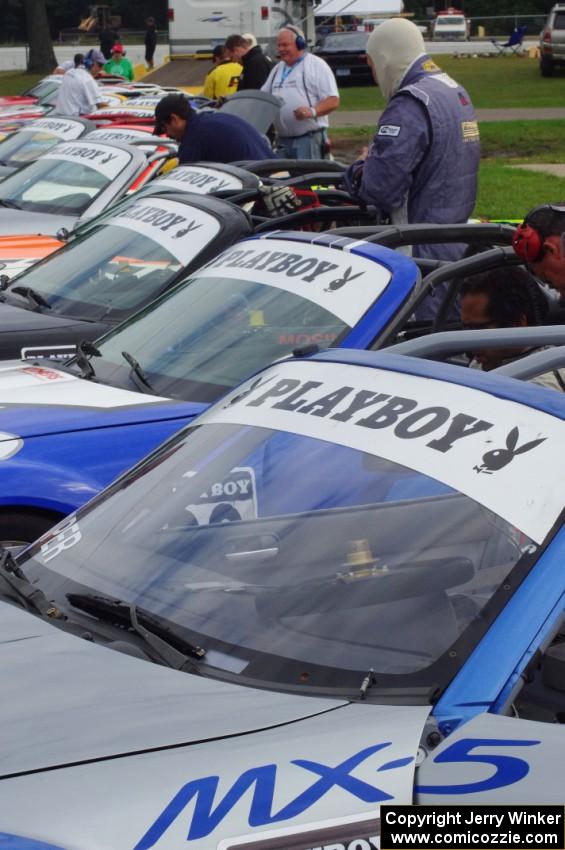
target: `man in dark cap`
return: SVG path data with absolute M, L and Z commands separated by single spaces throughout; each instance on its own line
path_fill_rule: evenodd
M 180 143 L 178 155 L 180 164 L 198 161 L 205 161 L 227 163 L 245 160 L 262 160 L 272 157 L 272 151 L 265 137 L 244 120 L 236 116 L 220 112 L 206 111 L 197 112 L 192 107 L 187 98 L 179 94 L 171 94 L 164 97 L 157 105 L 155 112 L 155 123 L 154 134 L 159 135 L 164 133 Z

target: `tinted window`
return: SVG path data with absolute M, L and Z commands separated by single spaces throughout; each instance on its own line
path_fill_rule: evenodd
M 348 33 L 346 34 L 339 34 L 327 36 L 322 43 L 322 49 L 328 49 L 335 50 L 339 49 L 348 50 L 354 50 L 365 51 L 368 38 L 368 33 Z

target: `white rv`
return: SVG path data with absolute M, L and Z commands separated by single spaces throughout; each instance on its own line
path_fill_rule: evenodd
M 301 24 L 306 16 L 303 3 L 292 0 L 276 0 L 272 3 L 267 0 L 169 0 L 168 10 L 170 51 L 172 55 L 192 54 L 211 51 L 212 47 L 223 42 L 232 33 L 253 33 L 261 45 L 266 48 L 272 48 L 277 32 L 285 23 L 296 22 L 305 28 L 307 38 L 313 36 L 313 27 L 308 27 L 308 20 Z

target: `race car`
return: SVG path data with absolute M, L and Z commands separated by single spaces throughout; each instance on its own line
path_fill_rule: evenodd
M 70 142 L 88 133 L 94 127 L 91 123 L 82 119 L 61 117 L 50 117 L 42 118 L 25 125 L 18 131 L 12 134 L 0 143 L 0 181 L 6 177 L 37 159 L 61 141 Z
M 139 177 L 150 179 L 170 153 L 165 146 L 159 156 L 152 154 L 149 162 L 145 153 L 136 147 L 114 143 L 78 140 L 58 144 L 26 169 L 7 178 L 0 185 L 0 235 L 41 234 L 51 236 L 63 228 L 70 231 L 78 222 L 92 218 L 131 189 L 132 185 L 139 185 Z
M 194 847 L 200 850 L 376 850 L 379 844 L 381 804 L 558 804 L 562 812 L 565 735 L 561 722 L 565 698 L 564 599 L 565 396 L 517 380 L 399 355 L 342 350 L 280 361 L 249 379 L 118 480 L 115 484 L 13 561 L 7 555 L 2 573 L 0 627 L 3 676 L 0 822 L 8 847 L 56 850 L 175 850 Z
M 0 363 L 0 542 L 28 543 L 62 517 L 84 503 L 137 460 L 256 369 L 299 348 L 320 346 L 368 347 L 381 335 L 393 317 L 418 294 L 421 277 L 412 259 L 360 240 L 336 239 L 329 235 L 281 232 L 238 242 L 93 345 L 84 343 L 73 361 L 58 366 L 49 361 Z M 110 312 L 112 299 L 101 295 L 98 318 Z M 149 229 L 144 213 L 137 211 L 131 225 Z M 128 296 L 119 289 L 115 298 L 118 306 Z M 116 227 L 115 239 L 124 231 Z
M 56 93 L 62 80 L 61 75 L 49 75 L 40 80 L 30 88 L 20 95 L 0 96 L 0 110 L 16 106 L 31 106 L 42 103 L 54 93 Z
M 163 192 L 146 200 L 134 195 L 109 215 L 98 219 L 84 233 L 5 285 L 0 294 L 0 360 L 12 358 L 59 357 L 69 360 L 80 340 L 94 340 L 156 298 L 169 288 L 238 240 L 252 232 L 250 219 L 240 208 L 221 200 L 178 193 Z

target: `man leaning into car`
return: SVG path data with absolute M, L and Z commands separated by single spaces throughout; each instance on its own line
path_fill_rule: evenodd
M 244 160 L 264 160 L 272 157 L 272 151 L 265 137 L 246 121 L 237 116 L 216 111 L 196 112 L 184 95 L 170 94 L 160 100 L 155 110 L 155 120 L 154 135 L 160 135 L 165 133 L 171 138 L 179 142 L 178 157 L 180 164 L 202 161 L 228 163 Z

